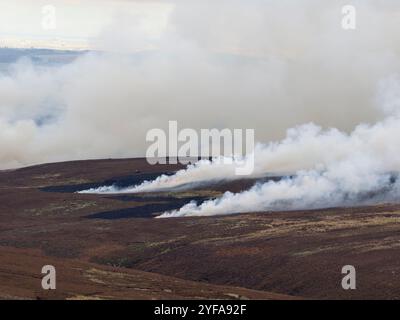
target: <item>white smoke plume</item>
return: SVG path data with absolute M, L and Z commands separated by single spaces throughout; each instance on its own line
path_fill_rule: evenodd
M 399 8 L 397 1 L 354 1 L 358 19 L 356 30 L 346 31 L 341 28 L 342 1 L 323 3 L 317 0 L 248 1 L 243 0 L 197 1 L 171 1 L 171 11 L 161 34 L 147 34 L 141 26 L 144 18 L 139 15 L 131 17 L 119 16 L 95 41 L 105 53 L 90 53 L 63 67 L 42 66 L 23 60 L 0 72 L 0 167 L 9 168 L 42 162 L 107 157 L 144 156 L 146 148 L 145 135 L 149 129 L 166 127 L 168 120 L 176 120 L 185 128 L 255 128 L 258 141 L 279 141 L 285 134 L 286 128 L 292 128 L 281 142 L 258 144 L 255 153 L 255 178 L 269 174 L 294 173 L 294 177 L 258 185 L 238 194 L 227 193 L 221 197 L 198 205 L 193 203 L 162 216 L 209 215 L 256 211 L 305 208 L 382 201 L 394 201 L 398 198 L 399 183 L 397 177 L 400 165 L 399 84 L 398 77 L 392 75 L 400 73 Z M 172 176 L 165 176 L 121 192 L 151 191 L 219 180 L 235 179 L 233 167 L 223 167 L 204 161 Z M 110 192 L 109 187 L 100 191 Z
M 341 131 L 343 136 L 359 123 L 380 121 L 383 113 L 376 107 L 375 88 L 377 83 L 400 69 L 399 53 L 400 49 L 398 21 L 399 13 L 397 1 L 354 1 L 357 11 L 357 30 L 345 31 L 341 27 L 343 1 L 331 1 L 327 4 L 316 0 L 248 1 L 243 0 L 189 1 L 172 1 L 167 18 L 163 18 L 157 33 L 149 32 L 154 27 L 139 13 L 133 16 L 117 15 L 114 20 L 93 42 L 108 53 L 90 53 L 65 66 L 37 66 L 34 62 L 22 61 L 0 71 L 0 169 L 6 169 L 39 163 L 78 159 L 144 156 L 147 145 L 145 138 L 147 131 L 154 128 L 166 128 L 169 120 L 177 120 L 180 126 L 187 128 L 255 128 L 257 142 L 283 139 L 286 129 L 314 121 L 324 129 L 334 127 Z M 299 164 L 284 159 L 293 151 L 283 143 L 278 152 L 272 152 L 273 146 L 260 146 L 271 159 L 257 163 L 256 172 L 283 171 L 311 168 L 316 160 L 309 162 L 307 154 L 299 155 Z M 195 180 L 212 178 L 203 172 L 203 167 L 190 172 Z M 321 162 L 330 162 L 330 156 L 309 145 Z M 320 131 L 309 125 L 309 138 L 303 136 L 304 144 Z M 332 151 L 329 138 L 336 131 L 328 131 L 324 150 Z M 301 139 L 295 135 L 305 129 L 294 129 L 287 141 Z M 230 176 L 229 172 L 214 172 L 214 178 Z
M 333 169 L 322 173 L 316 171 L 298 172 L 295 178 L 257 185 L 246 191 L 235 194 L 228 192 L 218 199 L 206 201 L 198 206 L 195 202 L 189 203 L 180 209 L 162 214 L 160 218 L 192 216 L 201 216 L 222 215 L 249 212 L 290 210 L 321 208 L 350 205 L 371 204 L 381 201 L 394 201 L 399 199 L 400 186 L 399 182 L 394 182 L 392 177 L 388 174 L 371 174 L 368 170 L 351 173 L 348 177 Z M 351 170 L 355 168 L 350 166 Z
M 373 125 L 363 124 L 357 126 L 350 134 L 334 129 L 324 130 L 320 127 L 311 123 L 288 130 L 286 138 L 282 141 L 265 144 L 258 144 L 254 151 L 254 157 L 255 163 L 254 170 L 250 177 L 256 178 L 277 175 L 293 174 L 301 170 L 326 170 L 340 163 L 347 163 L 359 166 L 365 161 L 370 164 L 369 171 L 377 170 L 383 172 L 395 172 L 400 170 L 400 162 L 396 152 L 400 146 L 397 138 L 400 133 L 400 124 L 398 111 L 400 104 L 400 79 L 396 77 L 391 77 L 380 83 L 378 90 L 377 100 L 381 101 L 383 109 L 392 114 L 384 120 Z M 149 192 L 188 186 L 188 187 L 225 180 L 243 179 L 243 177 L 235 174 L 235 164 L 229 165 L 221 161 L 212 162 L 207 160 L 202 160 L 172 175 L 162 175 L 153 181 L 146 181 L 139 185 L 117 190 L 112 186 L 89 190 L 88 192 L 117 192 L 121 193 L 142 192 Z
M 359 125 L 349 136 L 334 129 L 323 133 L 315 126 L 306 126 L 291 132 L 292 136 L 280 143 L 270 145 L 256 153 L 256 158 L 263 163 L 268 172 L 298 167 L 304 169 L 296 171 L 294 177 L 290 177 L 277 181 L 271 181 L 261 184 L 257 184 L 250 189 L 236 194 L 227 191 L 221 198 L 206 201 L 198 205 L 193 201 L 180 209 L 165 213 L 159 217 L 204 216 L 260 211 L 292 210 L 339 206 L 369 204 L 386 201 L 393 202 L 400 202 L 400 158 L 399 154 L 400 142 L 400 78 L 393 77 L 380 84 L 378 97 L 383 107 L 390 115 L 384 120 L 374 125 Z
M 198 205 L 193 202 L 177 210 L 165 213 L 160 217 L 199 216 L 215 215 L 257 211 L 284 210 L 367 204 L 383 201 L 400 201 L 400 181 L 398 177 L 400 170 L 400 157 L 398 151 L 400 147 L 400 79 L 392 76 L 379 84 L 377 98 L 383 108 L 388 115 L 384 120 L 372 125 L 363 124 L 358 126 L 349 134 L 333 129 L 323 131 L 320 127 L 310 124 L 289 130 L 286 139 L 266 145 L 259 144 L 255 151 L 256 166 L 252 176 L 257 177 L 286 172 L 294 173 L 294 177 L 288 177 L 277 182 L 271 181 L 261 184 L 257 184 L 249 190 L 235 194 L 227 192 L 221 198 L 210 200 Z M 201 183 L 212 183 L 216 181 L 238 179 L 243 178 L 235 175 L 232 167 L 207 161 L 202 161 L 170 176 L 163 175 L 152 181 L 130 188 L 115 190 L 112 186 L 101 190 L 92 190 L 88 192 L 149 192 L 189 185 L 195 186 Z

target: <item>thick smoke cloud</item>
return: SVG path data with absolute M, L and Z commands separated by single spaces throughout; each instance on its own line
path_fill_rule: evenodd
M 314 171 L 299 172 L 296 178 L 256 185 L 249 190 L 235 194 L 228 192 L 218 199 L 210 200 L 198 205 L 194 201 L 177 210 L 164 213 L 160 218 L 192 216 L 201 216 L 222 215 L 248 212 L 294 210 L 356 205 L 367 204 L 375 204 L 381 201 L 398 201 L 400 183 L 394 181 L 392 176 L 372 174 L 368 172 L 352 173 L 348 176 L 343 176 L 340 172 L 333 170 L 322 173 Z M 361 176 L 357 174 L 366 174 Z
M 236 194 L 227 191 L 222 197 L 197 204 L 193 202 L 177 210 L 165 213 L 160 217 L 202 216 L 261 211 L 304 209 L 349 205 L 372 204 L 387 201 L 399 202 L 400 190 L 400 157 L 398 151 L 400 147 L 400 79 L 394 76 L 379 84 L 379 91 L 377 98 L 388 115 L 384 120 L 372 125 L 363 124 L 358 126 L 349 134 L 333 129 L 326 131 L 312 124 L 289 130 L 286 139 L 265 145 L 259 144 L 255 151 L 256 169 L 252 176 L 257 177 L 286 172 L 294 174 L 277 182 L 273 181 L 257 184 L 250 189 Z M 172 176 L 161 176 L 155 180 L 130 188 L 117 190 L 112 186 L 86 192 L 149 192 L 181 187 L 192 187 L 202 183 L 212 183 L 218 180 L 227 180 L 243 178 L 235 175 L 231 168 L 207 161 L 203 161 L 178 172 Z
M 253 173 L 246 177 L 258 178 L 272 176 L 283 176 L 310 170 L 322 171 L 340 164 L 340 169 L 346 169 L 346 176 L 350 176 L 351 166 L 362 167 L 368 164 L 368 171 L 391 172 L 396 172 L 400 170 L 400 163 L 397 153 L 400 144 L 396 138 L 400 132 L 400 122 L 397 115 L 373 125 L 359 125 L 350 135 L 335 129 L 324 131 L 319 127 L 313 124 L 304 125 L 288 130 L 288 135 L 284 140 L 267 144 L 258 144 L 254 152 L 255 167 Z M 89 190 L 86 192 L 123 193 L 151 192 L 177 188 L 190 188 L 200 185 L 205 185 L 224 180 L 233 180 L 244 178 L 235 174 L 235 166 L 206 160 L 202 160 L 172 175 L 162 175 L 153 181 L 147 181 L 137 186 L 117 190 L 114 186 L 105 186 L 98 189 Z M 357 169 L 353 173 L 357 175 Z
M 302 126 L 288 131 L 288 135 L 284 140 L 263 145 L 259 144 L 255 151 L 256 166 L 253 176 L 258 177 L 285 172 L 294 174 L 277 182 L 272 180 L 265 183 L 258 183 L 250 189 L 236 194 L 227 191 L 222 197 L 197 204 L 193 201 L 180 209 L 165 213 L 160 217 L 205 216 L 260 211 L 305 209 L 349 205 L 373 204 L 386 201 L 399 201 L 400 193 L 400 157 L 398 151 L 400 147 L 400 83 L 399 77 L 391 77 L 379 83 L 377 99 L 387 114 L 385 119 L 373 125 L 359 124 L 349 135 L 334 128 L 326 131 L 312 124 Z M 138 186 L 117 190 L 112 186 L 86 191 L 90 193 L 139 192 L 150 192 L 181 187 L 192 187 L 202 183 L 212 183 L 218 180 L 229 180 L 243 178 L 235 175 L 232 167 L 206 161 L 202 161 L 171 176 L 162 175 L 153 181 L 146 182 Z
M 341 30 L 341 1 L 332 1 L 328 4 L 310 0 L 292 1 L 178 1 L 174 2 L 164 32 L 158 35 L 129 31 L 128 19 L 117 19 L 98 39 L 102 49 L 115 53 L 90 53 L 65 66 L 59 67 L 38 66 L 28 61 L 20 61 L 5 72 L 0 72 L 0 167 L 4 169 L 37 163 L 75 159 L 144 156 L 146 148 L 145 134 L 151 128 L 166 128 L 168 120 L 177 120 L 181 128 L 255 128 L 257 140 L 264 143 L 283 138 L 287 129 L 305 123 L 313 122 L 325 128 L 334 127 L 348 132 L 359 123 L 378 121 L 384 114 L 377 108 L 376 89 L 382 81 L 399 71 L 398 13 L 396 4 L 391 1 L 354 1 L 358 11 L 358 25 L 355 31 Z M 308 162 L 304 153 L 297 165 L 284 161 L 285 148 L 281 147 L 281 157 L 271 154 L 272 160 L 280 163 L 276 170 L 287 171 L 311 168 L 316 161 Z M 132 17 L 132 26 L 140 25 L 142 16 Z M 306 130 L 312 137 L 315 127 L 308 126 Z M 270 166 L 270 162 L 257 164 L 267 170 Z M 116 38 L 109 35 L 124 29 Z M 327 157 L 318 152 L 317 157 Z M 333 145 L 323 148 L 331 150 Z M 327 135 L 334 135 L 332 129 Z
M 273 162 L 267 161 L 275 156 L 279 157 L 280 150 L 286 149 L 286 155 L 291 155 L 283 159 L 286 165 L 297 166 L 308 157 L 307 161 L 308 165 L 314 160 L 313 169 L 295 171 L 294 176 L 285 178 L 277 182 L 273 181 L 257 184 L 249 190 L 234 194 L 228 191 L 220 198 L 210 200 L 198 205 L 193 202 L 175 211 L 165 213 L 160 217 L 199 216 L 216 215 L 260 211 L 292 210 L 350 205 L 373 204 L 386 201 L 398 202 L 400 198 L 400 180 L 398 175 L 400 167 L 400 159 L 398 152 L 400 145 L 397 138 L 400 133 L 400 118 L 398 112 L 395 115 L 373 126 L 358 126 L 350 136 L 337 131 L 315 135 L 305 144 L 301 137 L 296 143 L 288 145 L 284 142 L 266 147 L 266 152 L 256 153 L 256 159 L 265 159 L 265 168 L 271 168 L 264 173 L 272 172 L 275 168 Z M 324 152 L 322 157 L 312 151 Z M 148 186 L 137 186 L 139 190 L 146 187 L 151 190 Z M 325 142 L 329 142 L 330 150 L 326 147 Z M 304 133 L 308 131 L 307 127 L 303 127 Z
M 353 180 L 357 178 L 362 182 L 364 173 L 359 172 L 359 168 L 365 168 L 366 172 L 382 174 L 400 172 L 400 159 L 398 152 L 400 145 L 398 138 L 400 131 L 400 77 L 390 77 L 378 83 L 376 99 L 386 115 L 385 119 L 374 124 L 360 124 L 349 134 L 334 128 L 326 130 L 312 123 L 300 126 L 287 130 L 286 139 L 266 144 L 259 143 L 254 150 L 254 170 L 250 177 L 257 178 L 278 175 L 282 176 L 297 173 L 332 170 L 340 171 L 345 179 Z M 210 184 L 224 180 L 242 179 L 243 177 L 235 173 L 235 164 L 229 165 L 221 161 L 214 161 L 202 160 L 181 170 L 173 175 L 162 175 L 152 181 L 147 181 L 139 185 L 121 189 L 117 189 L 113 186 L 106 186 L 96 189 L 87 190 L 86 192 L 117 193 L 126 193 L 149 192 L 178 188 L 190 188 L 203 184 Z

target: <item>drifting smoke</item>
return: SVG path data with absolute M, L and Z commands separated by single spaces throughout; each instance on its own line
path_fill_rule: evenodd
M 400 72 L 399 12 L 396 1 L 354 1 L 358 19 L 356 30 L 344 31 L 341 27 L 341 1 L 332 1 L 328 4 L 315 0 L 288 1 L 246 1 L 242 0 L 198 1 L 174 1 L 166 26 L 160 35 L 150 37 L 138 31 L 142 18 L 116 20 L 99 38 L 102 49 L 115 53 L 99 54 L 90 53 L 63 67 L 38 67 L 27 61 L 19 62 L 0 75 L 0 165 L 5 168 L 46 161 L 101 157 L 143 156 L 146 150 L 145 135 L 152 128 L 164 128 L 171 119 L 189 128 L 254 128 L 259 141 L 280 140 L 287 128 L 291 128 L 282 142 L 256 145 L 254 177 L 277 173 L 295 173 L 293 178 L 261 184 L 238 194 L 226 193 L 220 198 L 197 205 L 193 203 L 162 216 L 212 215 L 252 211 L 323 207 L 334 205 L 396 200 L 399 188 L 397 174 L 400 168 L 400 133 L 398 80 L 393 74 Z M 170 177 L 165 176 L 121 192 L 152 191 L 236 178 L 233 168 L 203 161 Z M 101 192 L 114 192 L 106 186 Z
M 277 182 L 270 182 L 252 187 L 250 190 L 235 194 L 228 192 L 218 199 L 206 201 L 200 205 L 192 202 L 177 210 L 165 213 L 159 218 L 191 216 L 200 216 L 221 215 L 247 212 L 293 210 L 319 208 L 360 204 L 371 204 L 380 201 L 389 201 L 398 200 L 400 184 L 394 181 L 393 176 L 372 174 L 367 171 L 363 177 L 352 175 L 343 179 L 342 173 L 330 170 L 323 173 L 315 171 L 299 172 L 295 178 L 287 179 Z M 357 181 L 351 181 L 352 177 Z
M 383 121 L 371 126 L 367 125 L 359 125 L 349 136 L 334 129 L 323 133 L 316 126 L 305 126 L 289 132 L 288 138 L 282 142 L 259 148 L 255 156 L 258 163 L 263 163 L 264 167 L 258 166 L 258 174 L 269 172 L 292 169 L 299 166 L 312 169 L 296 171 L 294 177 L 255 185 L 249 190 L 234 194 L 228 191 L 220 198 L 207 201 L 199 205 L 192 202 L 175 211 L 165 213 L 160 217 L 200 216 L 217 215 L 248 212 L 305 209 L 349 205 L 369 204 L 384 201 L 393 201 L 398 202 L 400 198 L 400 180 L 398 176 L 400 171 L 400 142 L 398 138 L 400 134 L 400 79 L 392 78 L 380 84 L 380 93 L 379 98 L 385 111 L 393 114 Z
M 79 193 L 128 193 L 151 192 L 167 190 L 188 189 L 202 185 L 208 185 L 218 181 L 234 179 L 239 178 L 235 174 L 235 169 L 234 165 L 224 164 L 223 160 L 220 161 L 216 160 L 212 161 L 208 160 L 202 160 L 190 165 L 185 169 L 180 170 L 173 175 L 168 175 L 164 174 L 152 181 L 145 181 L 139 185 L 123 188 L 119 188 L 113 185 L 109 186 L 103 186 L 82 191 Z
M 193 202 L 177 210 L 165 213 L 160 217 L 201 216 L 260 211 L 303 209 L 361 204 L 368 204 L 384 201 L 398 201 L 400 197 L 400 181 L 397 176 L 400 171 L 400 139 L 400 113 L 400 78 L 392 77 L 379 84 L 378 98 L 384 110 L 389 114 L 386 119 L 373 125 L 364 124 L 357 126 L 350 135 L 335 129 L 324 131 L 315 125 L 310 124 L 289 130 L 286 139 L 266 145 L 259 144 L 255 150 L 255 170 L 251 176 L 257 177 L 286 172 L 295 173 L 293 177 L 288 177 L 277 182 L 271 181 L 261 184 L 257 184 L 249 190 L 235 194 L 227 192 L 220 198 L 207 201 L 199 205 Z M 206 161 L 201 161 L 171 176 L 162 175 L 153 181 L 147 181 L 138 186 L 118 190 L 111 186 L 86 192 L 149 192 L 184 187 L 188 188 L 202 184 L 211 184 L 217 181 L 239 179 L 243 177 L 235 175 L 233 167 Z
M 400 69 L 398 55 L 400 51 L 398 20 L 395 1 L 355 1 L 358 19 L 357 30 L 344 31 L 341 27 L 343 1 L 331 1 L 327 4 L 316 0 L 287 1 L 240 1 L 172 1 L 165 23 L 159 34 L 149 33 L 147 19 L 139 14 L 131 16 L 118 15 L 114 22 L 95 41 L 105 53 L 89 53 L 62 67 L 39 66 L 29 61 L 20 61 L 0 73 L 0 168 L 4 169 L 38 163 L 77 159 L 144 156 L 147 145 L 145 139 L 147 131 L 154 128 L 166 128 L 169 120 L 175 120 L 185 128 L 255 128 L 257 142 L 283 139 L 286 129 L 312 121 L 325 128 L 334 127 L 347 132 L 361 122 L 376 122 L 382 115 L 373 99 L 376 83 Z M 282 158 L 271 155 L 279 163 L 283 172 L 297 169 L 301 165 L 284 165 L 285 148 L 280 146 Z M 258 172 L 268 171 L 260 159 Z M 201 175 L 202 168 L 192 172 Z M 230 174 L 221 172 L 221 178 Z M 308 167 L 304 158 L 304 167 Z
M 373 125 L 363 124 L 359 125 L 349 134 L 333 129 L 325 130 L 314 124 L 307 124 L 288 130 L 286 138 L 281 141 L 267 144 L 257 144 L 254 153 L 254 170 L 250 177 L 257 178 L 272 175 L 280 175 L 291 174 L 299 171 L 316 170 L 323 171 L 341 164 L 345 164 L 349 166 L 345 176 L 350 177 L 353 171 L 356 175 L 358 170 L 353 170 L 352 165 L 356 168 L 365 167 L 364 163 L 369 164 L 368 172 L 395 172 L 400 171 L 400 158 L 397 154 L 400 147 L 400 143 L 397 138 L 400 134 L 400 78 L 396 77 L 391 77 L 379 83 L 377 99 L 387 115 L 386 119 Z M 111 186 L 88 190 L 94 192 L 117 192 L 122 193 L 147 192 L 184 187 L 188 188 L 203 184 L 211 184 L 218 181 L 241 179 L 240 175 L 235 175 L 235 164 L 228 165 L 222 161 L 214 161 L 202 160 L 172 175 L 162 175 L 153 181 L 146 181 L 139 185 L 121 189 L 117 189 Z M 346 166 L 342 165 L 342 169 Z

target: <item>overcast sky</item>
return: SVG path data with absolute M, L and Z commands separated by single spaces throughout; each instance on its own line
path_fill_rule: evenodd
M 51 48 L 53 39 L 59 39 L 72 46 L 89 44 L 91 47 L 95 38 L 114 21 L 122 16 L 128 17 L 134 21 L 139 21 L 137 27 L 150 36 L 158 36 L 165 27 L 170 12 L 173 6 L 165 0 L 163 3 L 155 1 L 130 1 L 108 0 L 46 0 L 1 0 L 0 5 L 0 46 L 23 46 L 24 42 L 34 47 L 37 42 L 42 46 L 48 44 Z M 50 14 L 45 8 L 50 5 L 55 8 L 56 27 L 48 29 L 43 27 L 43 22 Z
M 0 76 L 0 169 L 60 160 L 136 156 L 144 156 L 147 146 L 146 133 L 153 128 L 166 128 L 169 120 L 177 120 L 180 128 L 249 128 L 255 130 L 257 141 L 266 143 L 284 138 L 288 129 L 312 122 L 324 128 L 336 128 L 350 133 L 359 123 L 374 123 L 382 118 L 388 110 L 400 108 L 400 57 L 399 0 L 350 0 L 357 10 L 357 26 L 354 31 L 342 28 L 342 8 L 349 0 L 171 0 L 160 2 L 151 1 L 41 0 L 0 0 L 0 46 L 46 47 L 59 48 L 61 40 L 65 42 L 64 48 L 98 48 L 100 52 L 89 52 L 69 64 L 57 67 L 38 65 L 28 59 L 21 59 Z M 56 10 L 56 29 L 48 30 L 42 28 L 43 6 L 53 4 Z M 155 48 L 147 54 L 130 53 Z

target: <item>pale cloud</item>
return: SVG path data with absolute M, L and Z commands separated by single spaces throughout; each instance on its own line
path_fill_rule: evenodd
M 335 127 L 348 132 L 361 122 L 375 122 L 384 116 L 377 107 L 376 91 L 381 81 L 400 72 L 400 50 L 398 16 L 393 13 L 393 2 L 386 2 L 379 6 L 372 0 L 356 2 L 358 11 L 358 25 L 354 33 L 341 30 L 341 0 L 322 4 L 319 0 L 248 1 L 244 0 L 189 1 L 166 3 L 125 1 L 123 5 L 138 5 L 142 9 L 131 15 L 128 10 L 119 14 L 94 1 L 86 1 L 77 15 L 72 14 L 67 20 L 74 21 L 83 28 L 65 27 L 61 33 L 70 36 L 94 36 L 92 43 L 113 54 L 89 54 L 68 65 L 59 68 L 32 66 L 29 62 L 21 61 L 7 74 L 0 74 L 0 168 L 6 168 L 41 162 L 98 157 L 144 156 L 147 145 L 145 139 L 147 130 L 154 128 L 165 128 L 169 120 L 178 120 L 179 126 L 194 128 L 254 128 L 258 142 L 266 142 L 284 137 L 287 128 L 312 121 L 323 127 Z M 34 34 L 37 27 L 26 26 L 37 18 L 28 16 L 26 21 L 2 23 L 17 35 L 29 31 Z M 136 55 L 115 54 L 151 48 L 155 51 Z M 94 3 L 99 11 L 91 16 L 85 6 L 93 9 Z M 84 21 L 101 22 L 85 27 Z M 32 13 L 32 4 L 22 9 Z M 86 15 L 99 18 L 85 20 Z M 5 1 L 10 7 L 15 1 Z
M 91 45 L 98 44 L 97 38 L 103 38 L 101 35 L 115 25 L 116 20 L 138 21 L 136 25 L 140 32 L 145 32 L 152 36 L 159 34 L 166 25 L 166 17 L 170 10 L 171 4 L 152 1 L 114 1 L 110 0 L 96 1 L 82 1 L 74 0 L 70 1 L 62 0 L 55 1 L 35 0 L 19 0 L 15 1 L 0 1 L 0 45 L 15 47 L 43 47 L 56 48 L 65 46 L 74 49 L 81 47 L 86 50 Z M 44 15 L 43 8 L 50 5 L 56 9 L 56 28 L 49 30 L 43 29 L 42 22 Z

